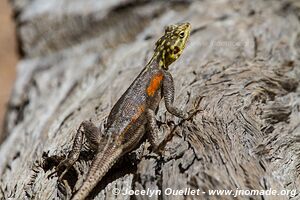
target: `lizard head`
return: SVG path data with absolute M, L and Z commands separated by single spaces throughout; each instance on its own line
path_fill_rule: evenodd
M 156 43 L 155 53 L 159 56 L 159 60 L 160 58 L 159 65 L 163 68 L 168 70 L 168 66 L 172 63 L 177 59 L 178 59 L 182 52 L 185 47 L 187 41 L 190 34 L 191 27 L 190 23 L 182 23 L 178 24 L 172 25 L 166 27 L 165 29 L 165 33 Z

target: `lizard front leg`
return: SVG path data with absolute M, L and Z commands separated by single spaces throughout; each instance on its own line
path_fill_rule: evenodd
M 184 112 L 184 111 L 177 108 L 173 105 L 174 99 L 174 84 L 172 76 L 169 72 L 165 71 L 164 76 L 162 88 L 163 94 L 163 96 L 165 100 L 165 105 L 168 111 L 169 112 L 174 115 L 180 118 L 186 119 L 189 117 L 188 113 Z
M 76 134 L 73 144 L 72 150 L 69 153 L 66 159 L 61 162 L 60 163 L 57 167 L 55 172 L 60 171 L 64 168 L 65 168 L 59 178 L 61 180 L 62 178 L 65 174 L 73 165 L 78 159 L 79 157 L 80 151 L 82 148 L 84 135 L 86 138 L 90 148 L 96 151 L 98 149 L 100 142 L 102 134 L 99 128 L 95 126 L 92 122 L 88 121 L 83 121 L 79 127 Z
M 156 118 L 155 115 L 155 111 L 148 109 L 146 112 L 147 123 L 148 133 L 148 138 L 151 145 L 153 149 L 153 153 L 154 152 L 160 155 L 162 154 L 162 148 L 161 146 L 164 142 L 165 138 L 161 140 L 159 138 L 159 134 L 160 130 L 157 124 Z M 166 130 L 168 130 L 167 136 L 168 135 L 171 133 L 170 127 Z
M 159 128 L 158 128 L 155 116 L 155 112 L 153 110 L 149 109 L 146 112 L 147 123 L 147 127 L 149 131 L 148 137 L 149 141 L 152 146 L 154 151 L 156 151 L 158 149 L 159 145 L 159 137 L 158 139 Z

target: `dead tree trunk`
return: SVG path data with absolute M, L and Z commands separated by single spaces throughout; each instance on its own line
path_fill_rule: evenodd
M 89 119 L 99 124 L 103 123 L 112 106 L 138 74 L 152 54 L 155 42 L 163 32 L 164 25 L 189 20 L 193 28 L 189 43 L 181 57 L 170 69 L 174 77 L 176 92 L 176 105 L 189 110 L 195 107 L 200 111 L 190 120 L 180 120 L 166 113 L 164 106 L 160 106 L 157 118 L 163 128 L 171 122 L 176 123 L 171 136 L 167 136 L 162 157 L 151 153 L 148 141 L 144 140 L 136 150 L 123 158 L 104 178 L 90 196 L 96 199 L 130 199 L 129 196 L 112 194 L 113 189 L 155 189 L 163 191 L 161 195 L 148 196 L 136 195 L 133 199 L 233 199 L 233 195 L 209 196 L 209 189 L 248 190 L 262 190 L 275 189 L 279 192 L 284 189 L 297 190 L 296 194 L 273 196 L 254 196 L 240 195 L 234 199 L 299 199 L 300 183 L 300 91 L 299 86 L 300 20 L 300 4 L 296 1 L 231 0 L 217 1 L 111 1 L 43 1 L 13 0 L 12 5 L 15 11 L 22 59 L 18 65 L 18 75 L 10 101 L 7 115 L 5 132 L 8 136 L 0 148 L 0 197 L 18 199 L 48 199 L 69 198 L 72 190 L 77 190 L 85 176 L 92 157 L 89 151 L 82 152 L 80 159 L 66 176 L 63 184 L 59 184 L 56 176 L 48 177 L 59 161 L 70 150 L 75 132 L 81 121 Z M 178 189 L 200 189 L 201 195 L 168 195 L 164 193 L 167 188 Z

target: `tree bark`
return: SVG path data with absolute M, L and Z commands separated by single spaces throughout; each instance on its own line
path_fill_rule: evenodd
M 113 105 L 143 68 L 152 54 L 155 42 L 162 34 L 165 25 L 186 21 L 192 23 L 192 33 L 182 57 L 169 68 L 175 81 L 176 105 L 187 110 L 198 109 L 197 113 L 189 120 L 181 120 L 167 113 L 162 101 L 157 117 L 158 122 L 164 131 L 160 138 L 165 138 L 161 157 L 153 153 L 148 142 L 145 138 L 137 149 L 125 156 L 114 166 L 93 191 L 90 198 L 98 199 L 299 199 L 300 183 L 300 91 L 299 87 L 300 65 L 300 4 L 296 1 L 266 1 L 261 0 L 243 1 L 238 0 L 198 1 L 136 1 L 132 0 L 100 1 L 57 1 L 19 0 L 11 2 L 14 9 L 22 58 L 18 65 L 18 75 L 6 114 L 5 133 L 7 137 L 0 147 L 0 198 L 27 199 L 67 199 L 80 187 L 90 166 L 92 154 L 89 150 L 83 151 L 80 159 L 66 175 L 63 183 L 58 182 L 57 175 L 49 176 L 71 148 L 75 132 L 82 120 L 91 120 L 101 126 Z M 209 195 L 209 189 L 244 190 L 292 190 L 288 195 L 269 196 L 265 195 L 222 195 Z M 145 189 L 162 190 L 162 195 L 142 196 L 114 195 L 115 187 L 123 191 L 128 189 L 139 190 Z M 167 189 L 200 189 L 200 195 L 166 195 Z M 167 130 L 169 124 L 174 124 L 170 135 Z

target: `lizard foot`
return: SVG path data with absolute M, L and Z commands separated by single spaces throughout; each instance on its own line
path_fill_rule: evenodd
M 193 108 L 186 113 L 185 112 L 185 117 L 184 115 L 183 119 L 188 120 L 189 120 L 199 112 L 204 111 L 201 109 L 199 109 L 200 103 L 203 98 L 202 96 L 198 101 L 199 102 L 196 102 L 193 106 Z
M 189 120 L 199 112 L 203 111 L 204 110 L 199 108 L 200 106 L 200 104 L 202 100 L 204 97 L 205 96 L 201 96 L 193 105 L 193 108 L 188 112 L 188 116 L 187 120 Z
M 188 110 L 187 117 L 185 118 L 183 119 L 189 120 L 196 114 L 200 111 L 201 110 L 199 110 L 195 108 L 193 110 L 192 108 L 189 112 Z
M 53 174 L 58 173 L 62 171 L 61 175 L 60 175 L 58 180 L 61 182 L 63 177 L 73 165 L 76 161 L 76 159 L 67 158 L 65 159 L 59 163 L 59 165 L 57 166 L 55 171 L 51 173 L 48 177 L 52 176 Z
M 163 149 L 159 147 L 161 146 L 159 145 L 155 147 L 153 147 L 152 152 L 159 156 L 162 156 L 163 154 Z
M 166 141 L 170 135 L 171 135 L 174 128 L 175 128 L 175 124 L 174 121 L 168 121 L 165 125 L 160 128 L 162 128 L 162 132 L 165 133 L 166 133 L 167 137 L 163 139 L 159 142 L 155 143 L 157 144 L 152 144 L 152 151 L 156 154 L 160 156 L 163 156 L 164 150 L 164 148 Z

